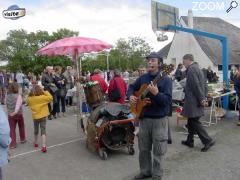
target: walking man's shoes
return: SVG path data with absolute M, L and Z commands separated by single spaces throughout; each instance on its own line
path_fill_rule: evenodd
M 152 175 L 148 175 L 140 174 L 138 176 L 137 174 L 134 178 L 134 180 L 138 180 L 150 178 L 152 177 Z
M 215 143 L 216 142 L 212 140 L 204 146 L 201 150 L 201 152 L 205 152 L 209 150 Z
M 168 144 L 172 144 L 172 140 L 170 139 L 168 139 Z
M 184 145 L 189 147 L 192 148 L 194 147 L 194 143 L 193 142 L 185 141 L 180 142 Z

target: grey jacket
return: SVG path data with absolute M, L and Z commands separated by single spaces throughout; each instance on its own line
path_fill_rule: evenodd
M 48 74 L 49 73 L 44 73 L 42 76 L 41 84 L 44 86 L 44 90 L 48 90 L 47 91 L 51 92 L 51 87 L 52 85 L 50 84 L 54 84 L 54 81 L 53 76 Z
M 185 99 L 182 113 L 181 114 L 186 117 L 191 118 L 200 117 L 204 115 L 204 108 L 201 104 L 201 101 L 205 99 L 205 85 L 203 72 L 200 70 L 199 65 L 195 62 L 189 66 L 187 70 L 187 78 L 185 90 Z

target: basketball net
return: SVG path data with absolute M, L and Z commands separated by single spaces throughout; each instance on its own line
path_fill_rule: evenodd
M 166 35 L 164 31 L 154 31 L 154 32 L 157 37 L 157 41 L 161 42 L 164 41 L 168 40 L 168 36 Z

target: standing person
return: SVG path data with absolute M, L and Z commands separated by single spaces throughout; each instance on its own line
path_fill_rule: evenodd
M 108 69 L 107 74 L 107 81 L 109 82 L 111 78 L 111 73 Z
M 133 95 L 134 91 L 138 91 L 143 84 L 148 84 L 148 88 L 149 92 L 146 97 L 150 98 L 151 104 L 145 107 L 139 121 L 140 122 L 138 142 L 139 146 L 139 154 L 140 174 L 134 177 L 137 179 L 143 179 L 151 177 L 155 180 L 161 180 L 163 173 L 163 168 L 162 161 L 163 157 L 167 151 L 168 129 L 168 119 L 169 109 L 171 101 L 172 95 L 172 84 L 171 80 L 168 76 L 164 76 L 161 81 L 159 81 L 155 86 L 152 82 L 160 72 L 159 68 L 163 61 L 161 57 L 157 53 L 153 52 L 147 58 L 147 62 L 148 66 L 147 70 L 148 72 L 139 77 L 134 83 L 130 85 L 128 91 L 127 96 L 132 104 L 137 104 L 137 97 Z M 153 159 L 151 151 L 153 147 Z
M 187 127 L 188 125 L 188 135 L 187 140 L 183 141 L 182 142 L 183 145 L 190 147 L 194 147 L 194 133 L 197 133 L 201 141 L 204 145 L 204 147 L 200 151 L 205 152 L 215 144 L 213 140 L 208 134 L 204 128 L 199 120 L 201 116 L 204 116 L 204 106 L 207 105 L 206 99 L 205 96 L 205 87 L 204 76 L 197 63 L 195 61 L 194 63 L 194 58 L 192 54 L 187 54 L 183 56 L 183 65 L 186 67 L 187 71 L 187 77 L 185 89 L 185 99 L 183 107 L 182 113 L 181 113 L 183 116 L 188 118 Z
M 231 68 L 230 74 L 230 78 L 231 82 L 234 82 L 237 72 L 237 69 L 235 65 L 232 65 Z
M 114 70 L 114 76 L 110 81 L 108 91 L 109 100 L 112 102 L 117 102 L 123 104 L 125 103 L 125 98 L 127 90 L 127 85 L 126 83 L 121 76 L 121 74 L 120 70 L 116 70 L 118 69 Z M 114 92 L 117 92 L 115 91 L 119 91 L 119 97 L 115 98 L 113 96 Z
M 206 68 L 202 68 L 203 76 L 204 74 L 204 80 L 206 84 L 208 80 L 207 75 L 207 69 Z
M 183 69 L 183 65 L 181 64 L 182 63 L 178 64 L 178 66 L 174 76 L 175 76 L 175 78 L 178 82 L 182 80 L 183 78 L 184 80 L 184 74 L 182 70 Z
M 12 79 L 11 74 L 8 70 L 6 73 L 7 81 L 9 84 L 12 80 L 11 77 Z
M 67 66 L 67 68 L 65 72 L 63 74 L 66 80 L 66 90 L 67 92 L 74 87 L 74 79 L 72 75 L 72 68 L 71 66 Z M 72 103 L 72 96 L 66 96 L 66 105 L 70 105 L 71 107 Z
M 207 78 L 209 83 L 215 82 L 214 81 L 214 73 L 211 68 L 211 66 L 208 66 L 207 73 Z
M 123 74 L 123 78 L 126 83 L 127 85 L 129 81 L 129 73 L 126 69 L 125 72 Z
M 138 71 L 138 77 L 139 77 L 146 73 L 146 68 L 143 66 L 139 66 Z
M 4 70 L 0 70 L 0 101 L 3 106 L 5 103 L 5 98 L 6 90 L 8 83 L 8 81 L 7 76 Z
M 27 76 L 28 80 L 31 82 L 33 79 L 33 75 L 30 71 Z
M 19 94 L 23 94 L 23 89 L 24 91 L 23 87 L 24 89 L 23 85 L 24 75 L 22 72 L 23 71 L 18 71 L 16 75 L 16 80 L 19 86 Z
M 238 97 L 238 103 L 239 111 L 239 115 L 238 120 L 239 120 L 237 124 L 239 127 L 240 125 L 240 67 L 238 67 L 238 70 L 236 76 L 234 80 L 234 86 L 236 93 Z
M 60 117 L 60 102 L 61 104 L 61 108 L 62 116 L 64 116 L 65 110 L 65 102 L 66 92 L 67 94 L 66 89 L 66 80 L 62 73 L 62 68 L 60 66 L 56 66 L 55 69 L 55 73 L 54 80 L 56 85 L 58 89 L 57 94 L 57 103 L 55 104 L 56 108 L 57 116 Z
M 43 73 L 41 80 L 41 84 L 44 86 L 44 90 L 48 91 L 52 96 L 53 98 L 53 107 L 57 102 L 57 98 L 56 94 L 58 89 L 57 88 L 54 82 L 53 73 L 53 68 L 52 66 L 48 66 L 46 67 L 46 71 L 47 72 Z M 52 120 L 52 116 L 50 115 L 55 115 L 56 113 L 54 108 L 52 112 L 52 108 L 50 103 L 49 102 L 48 106 L 50 114 L 49 113 L 48 119 L 51 120 Z M 56 118 L 56 117 L 57 116 L 53 117 Z
M 33 87 L 31 90 L 27 100 L 27 103 L 30 108 L 32 112 L 32 116 L 34 124 L 34 147 L 38 147 L 38 142 L 39 126 L 40 126 L 42 141 L 42 147 L 41 151 L 44 153 L 48 152 L 47 151 L 46 146 L 46 119 L 49 115 L 50 113 L 48 108 L 48 104 L 54 99 L 48 91 L 44 91 L 39 85 L 33 85 Z
M 99 84 L 101 88 L 102 93 L 104 96 L 108 88 L 108 86 L 103 77 L 102 76 L 102 71 L 98 69 L 95 69 L 93 74 L 90 78 L 91 81 L 98 81 Z
M 8 120 L 6 115 L 4 111 L 0 105 L 0 180 L 2 180 L 2 167 L 8 163 L 8 147 L 11 141 L 10 134 L 10 130 Z
M 16 138 L 16 125 L 18 124 L 19 129 L 20 141 L 21 143 L 25 143 L 26 142 L 25 133 L 25 128 L 23 115 L 22 108 L 22 95 L 18 94 L 19 90 L 18 85 L 15 81 L 14 83 L 10 83 L 8 87 L 8 91 L 6 99 L 7 110 L 8 112 L 8 117 L 10 128 L 10 134 L 12 141 L 10 145 L 10 149 L 13 149 L 17 147 Z

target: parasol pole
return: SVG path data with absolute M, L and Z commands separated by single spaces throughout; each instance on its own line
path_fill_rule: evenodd
M 109 51 L 107 54 L 107 72 L 109 72 Z
M 83 119 L 82 112 L 82 96 L 84 92 L 83 87 L 82 85 L 81 87 L 80 79 L 82 76 L 82 64 L 81 62 L 83 54 L 81 54 L 78 59 L 79 68 L 78 70 L 79 80 L 78 85 L 79 83 L 79 91 L 78 89 L 79 95 L 78 103 L 79 105 L 79 112 L 78 110 L 79 114 L 78 125 L 78 131 L 80 128 L 80 124 L 82 117 Z
M 80 128 L 81 112 L 80 97 L 80 74 L 79 70 L 80 72 L 79 63 L 79 57 L 77 49 L 74 52 L 74 58 L 75 68 L 77 72 L 76 90 L 77 106 L 77 129 L 79 132 Z

